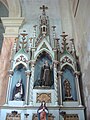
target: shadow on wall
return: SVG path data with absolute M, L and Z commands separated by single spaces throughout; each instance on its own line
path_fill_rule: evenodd
M 8 17 L 9 15 L 9 11 L 8 10 L 2 2 L 0 2 L 0 52 L 1 54 L 1 50 L 3 41 L 3 33 L 5 33 L 4 27 L 1 20 L 1 17 Z
M 0 20 L 0 52 L 1 54 L 1 50 L 3 41 L 3 33 L 5 32 L 1 19 Z

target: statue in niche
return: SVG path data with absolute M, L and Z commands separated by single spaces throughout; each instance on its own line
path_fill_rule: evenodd
M 65 100 L 73 100 L 71 93 L 71 89 L 70 82 L 66 79 L 64 82 L 65 94 Z
M 23 101 L 24 90 L 23 87 L 22 80 L 20 78 L 19 80 L 16 84 L 13 91 L 13 100 L 15 100 L 19 101 L 19 100 Z
M 52 82 L 52 68 L 49 64 L 47 60 L 46 60 L 41 68 L 41 73 L 40 78 L 41 82 L 41 86 L 50 86 L 51 87 L 53 83 Z
M 38 110 L 37 112 L 38 114 L 38 120 L 47 120 L 48 116 L 48 109 L 47 109 L 45 101 L 42 101 L 41 105 Z

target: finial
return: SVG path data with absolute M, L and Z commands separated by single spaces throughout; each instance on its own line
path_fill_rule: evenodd
M 48 8 L 47 6 L 43 5 L 39 8 L 42 10 L 43 10 L 43 14 L 45 14 L 45 10 L 49 9 Z
M 59 38 L 55 38 L 56 41 L 58 42 L 60 39 Z
M 25 47 L 26 42 L 27 44 L 26 37 L 28 34 L 25 32 L 27 31 L 22 31 L 24 32 L 20 34 L 21 36 L 22 41 L 20 42 L 22 45 L 21 49 L 22 48 L 26 48 Z
M 62 35 L 59 36 L 64 37 L 62 38 L 66 40 L 66 37 L 69 36 L 64 33 L 66 32 L 62 32 Z
M 64 33 L 66 32 L 62 32 L 62 35 L 60 35 L 63 39 L 62 38 L 63 42 L 62 44 L 63 46 L 62 48 L 64 52 L 65 50 L 66 52 L 67 48 L 68 43 L 66 43 L 66 38 L 68 35 Z
M 18 38 L 17 36 L 15 39 L 15 44 L 17 42 Z
M 33 27 L 35 31 L 37 26 L 37 25 L 34 25 Z
M 28 35 L 27 33 L 22 33 L 20 34 L 24 37 Z
M 56 26 L 52 26 L 53 30 L 54 32 L 56 27 Z
M 27 119 L 29 115 L 28 113 L 27 113 L 25 114 L 24 114 Z

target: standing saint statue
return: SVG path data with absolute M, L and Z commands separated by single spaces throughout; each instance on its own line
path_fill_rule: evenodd
M 49 64 L 47 60 L 46 60 L 41 69 L 41 73 L 40 78 L 41 82 L 41 86 L 52 86 L 52 68 Z
M 41 105 L 38 110 L 37 113 L 38 111 L 38 120 L 49 120 L 47 119 L 48 117 L 48 109 L 47 109 L 45 101 L 42 101 Z
M 19 80 L 16 84 L 13 91 L 13 100 L 18 100 L 16 101 L 21 100 L 22 102 L 24 93 L 23 86 L 21 79 L 19 79 Z
M 71 89 L 70 82 L 66 79 L 64 82 L 65 95 L 65 100 L 73 100 L 71 93 Z

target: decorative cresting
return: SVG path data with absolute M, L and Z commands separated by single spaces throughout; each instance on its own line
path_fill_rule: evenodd
M 79 118 L 78 114 L 65 114 L 67 113 L 62 111 L 60 114 L 64 119 L 65 120 L 79 120 Z
M 21 114 L 16 111 L 12 111 L 11 113 L 7 113 L 6 118 L 6 120 L 14 120 L 12 119 L 17 120 L 21 120 Z
M 53 115 L 49 113 L 48 116 L 48 120 L 54 120 L 55 116 L 53 116 Z M 33 114 L 32 120 L 38 120 L 38 118 L 37 114 Z

